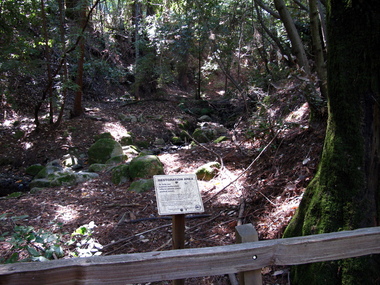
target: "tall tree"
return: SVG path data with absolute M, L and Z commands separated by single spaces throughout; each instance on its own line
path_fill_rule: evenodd
M 274 0 L 275 6 L 279 13 L 281 20 L 284 25 L 292 45 L 292 49 L 298 61 L 298 64 L 305 70 L 306 74 L 310 74 L 310 68 L 303 43 L 298 32 L 291 16 L 283 0 Z
M 78 20 L 78 24 L 81 30 L 81 34 L 79 40 L 79 52 L 77 72 L 76 79 L 77 89 L 72 112 L 72 116 L 75 117 L 82 115 L 84 111 L 82 106 L 83 90 L 83 77 L 84 67 L 85 45 L 85 39 L 84 34 L 85 28 L 87 24 L 87 1 L 79 0 L 80 7 Z
M 323 33 L 322 24 L 320 21 L 320 15 L 318 11 L 318 0 L 309 0 L 310 27 L 311 32 L 312 36 L 313 48 L 315 60 L 315 65 L 317 73 L 319 78 L 319 82 L 320 90 L 322 97 L 327 98 L 327 73 L 324 53 L 324 49 L 322 37 Z
M 285 237 L 338 231 L 364 227 L 379 226 L 380 222 L 380 56 L 377 51 L 380 44 L 380 0 L 330 0 L 328 6 L 328 40 L 329 44 L 328 57 L 328 104 L 329 116 L 322 158 L 316 176 L 308 187 L 297 212 L 285 232 Z M 380 279 L 380 256 L 369 256 L 360 258 L 298 266 L 293 270 L 294 274 L 292 284 L 378 284 Z

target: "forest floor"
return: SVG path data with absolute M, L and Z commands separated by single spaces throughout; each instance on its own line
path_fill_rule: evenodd
M 165 168 L 165 174 L 193 173 L 202 164 L 222 158 L 224 166 L 217 177 L 209 181 L 198 181 L 207 217 L 186 220 L 186 249 L 235 244 L 235 226 L 239 223 L 252 223 L 258 231 L 260 240 L 281 238 L 284 230 L 298 206 L 306 187 L 316 172 L 324 137 L 324 128 L 314 129 L 308 126 L 308 108 L 295 86 L 286 86 L 272 94 L 272 103 L 266 110 L 266 119 L 273 122 L 279 118 L 288 123 L 281 125 L 268 124 L 268 128 L 252 128 L 252 112 L 229 126 L 229 136 L 234 139 L 219 143 L 209 143 L 192 147 L 186 146 L 163 151 L 158 155 Z M 75 229 L 92 221 L 97 225 L 93 236 L 103 247 L 102 254 L 106 255 L 167 250 L 171 250 L 171 221 L 164 219 L 150 219 L 158 216 L 154 191 L 139 194 L 127 191 L 128 183 L 116 187 L 110 181 L 110 173 L 104 172 L 98 179 L 68 187 L 46 188 L 36 193 L 27 192 L 17 198 L 0 199 L 0 213 L 2 217 L 0 233 L 11 230 L 14 225 L 26 225 L 59 233 L 66 233 L 61 238 L 68 240 Z M 86 116 L 64 121 L 56 131 L 46 127 L 35 133 L 32 118 L 8 110 L 3 112 L 0 143 L 1 166 L 0 171 L 2 175 L 24 176 L 25 167 L 35 163 L 45 163 L 63 156 L 69 147 L 75 147 L 84 153 L 94 141 L 94 135 L 109 131 L 117 140 L 130 130 L 137 139 L 153 141 L 157 138 L 167 137 L 175 127 L 175 117 L 188 116 L 178 106 L 178 98 L 164 101 L 147 101 L 131 104 L 116 100 L 100 102 L 85 102 Z M 268 267 L 262 269 L 265 284 L 288 284 L 289 267 Z M 227 275 L 187 279 L 186 284 L 231 284 Z M 144 122 L 132 123 L 120 122 L 119 113 L 139 115 L 150 114 Z M 9 243 L 2 241 L 0 245 L 0 257 L 8 257 L 10 250 Z M 10 217 L 28 215 L 23 219 L 15 221 Z M 148 284 L 170 284 L 169 280 Z M 23 131 L 23 137 L 16 136 L 18 129 Z M 143 219 L 137 222 L 129 221 Z

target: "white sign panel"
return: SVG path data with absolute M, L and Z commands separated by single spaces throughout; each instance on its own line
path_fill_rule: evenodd
M 200 213 L 204 212 L 204 208 L 197 182 L 196 174 L 182 174 L 178 175 L 154 175 L 154 181 L 158 210 L 159 215 L 172 215 L 181 214 Z

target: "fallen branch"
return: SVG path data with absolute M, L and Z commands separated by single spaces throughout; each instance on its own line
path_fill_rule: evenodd
M 222 170 L 224 168 L 224 164 L 223 159 L 219 154 L 211 149 L 210 149 L 206 147 L 200 143 L 192 136 L 185 130 L 184 129 L 185 134 L 189 137 L 199 146 L 203 148 L 209 152 L 217 156 L 218 160 L 219 160 L 221 165 L 220 169 Z
M 206 203 L 213 199 L 213 198 L 219 194 L 224 190 L 235 182 L 248 171 L 261 156 L 272 143 L 277 137 L 280 131 L 280 129 L 274 136 L 271 140 L 261 151 L 257 156 L 250 164 L 246 169 L 241 172 L 238 176 L 229 183 L 206 200 L 204 203 Z

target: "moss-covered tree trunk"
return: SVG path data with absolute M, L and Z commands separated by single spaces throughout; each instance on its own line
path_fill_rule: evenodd
M 297 212 L 285 232 L 285 237 L 305 235 L 354 229 L 364 227 L 378 226 L 380 221 L 380 72 L 380 0 L 330 0 L 328 18 L 328 100 L 329 116 L 323 152 L 317 175 L 308 187 Z M 360 258 L 298 266 L 292 270 L 292 284 L 380 284 L 380 256 L 368 256 Z

